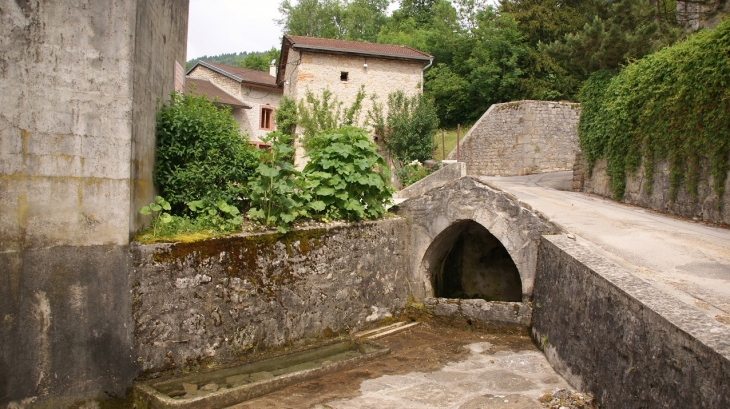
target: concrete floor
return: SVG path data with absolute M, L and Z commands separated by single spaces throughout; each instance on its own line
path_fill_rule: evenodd
M 663 214 L 646 209 L 613 201 L 596 196 L 568 191 L 573 172 L 558 172 L 553 173 L 513 177 L 482 177 L 481 180 L 511 193 L 575 235 L 578 242 L 618 264 L 653 286 L 678 300 L 701 310 L 720 323 L 730 325 L 730 230 Z
M 423 324 L 377 340 L 392 350 L 389 355 L 357 368 L 333 374 L 292 386 L 265 396 L 235 405 L 228 409 L 281 408 L 343 409 L 432 409 L 436 408 L 463 409 L 491 408 L 512 409 L 535 409 L 544 408 L 537 399 L 545 394 L 571 387 L 550 366 L 544 356 L 527 335 L 496 334 L 468 328 L 455 328 Z

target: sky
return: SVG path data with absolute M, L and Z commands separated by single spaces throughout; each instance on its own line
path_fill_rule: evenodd
M 275 47 L 279 49 L 282 35 L 281 27 L 273 21 L 282 17 L 278 12 L 279 0 L 190 0 L 190 11 L 188 27 L 187 60 L 205 55 L 210 56 L 225 53 L 231 53 L 259 51 L 265 51 Z

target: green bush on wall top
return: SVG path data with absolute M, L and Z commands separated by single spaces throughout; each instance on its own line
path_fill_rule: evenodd
M 202 96 L 174 92 L 169 101 L 158 110 L 156 130 L 157 145 L 154 181 L 161 195 L 169 201 L 173 209 L 173 213 L 180 214 L 188 211 L 186 203 L 203 199 L 216 204 L 220 199 L 241 209 L 244 204 L 240 199 L 246 195 L 247 182 L 258 164 L 256 149 L 246 141 L 246 137 L 240 134 L 239 127 L 228 109 L 217 107 Z
M 636 172 L 643 162 L 645 169 L 646 189 L 651 192 L 655 165 L 658 160 L 667 160 L 670 168 L 670 198 L 675 201 L 679 189 L 683 186 L 693 198 L 697 195 L 700 168 L 708 164 L 716 193 L 723 195 L 730 157 L 730 21 L 725 21 L 712 30 L 701 31 L 684 42 L 668 47 L 629 65 L 610 80 L 605 72 L 595 74 L 585 85 L 582 92 L 582 112 L 579 127 L 580 143 L 591 168 L 599 158 L 606 158 L 614 197 L 620 199 L 624 194 L 627 174 Z

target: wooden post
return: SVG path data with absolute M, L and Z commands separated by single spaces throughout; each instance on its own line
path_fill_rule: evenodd
M 460 159 L 459 145 L 460 143 L 460 124 L 457 124 L 457 132 L 456 137 L 457 135 L 456 150 L 456 160 L 459 161 Z
M 444 160 L 446 159 L 445 152 L 445 132 L 446 131 L 442 130 L 442 160 Z

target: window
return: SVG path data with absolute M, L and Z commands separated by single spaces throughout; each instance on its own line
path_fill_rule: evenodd
M 348 81 L 348 72 L 341 72 L 340 80 L 343 81 Z
M 274 110 L 273 107 L 267 106 L 261 106 L 260 125 L 261 129 L 271 130 L 274 128 L 273 119 L 273 114 Z

